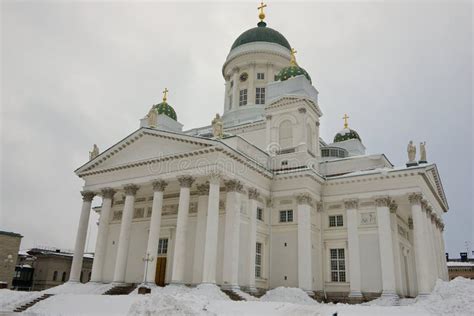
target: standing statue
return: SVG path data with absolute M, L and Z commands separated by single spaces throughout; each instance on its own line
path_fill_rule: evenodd
M 212 121 L 212 124 L 213 136 L 217 138 L 222 138 L 223 136 L 223 123 L 221 118 L 219 114 L 217 113 L 215 117 Z
M 420 158 L 419 163 L 427 163 L 426 152 L 426 141 L 422 142 L 420 142 Z
M 94 143 L 92 151 L 89 152 L 89 159 L 91 160 L 95 158 L 99 155 L 99 149 L 97 145 L 95 144 Z
M 407 166 L 412 166 L 417 165 L 416 158 L 416 146 L 414 145 L 412 140 L 410 140 L 410 141 L 407 148 L 408 158 Z
M 149 112 L 147 116 L 148 122 L 148 126 L 151 127 L 156 127 L 157 123 L 157 111 L 152 107 Z

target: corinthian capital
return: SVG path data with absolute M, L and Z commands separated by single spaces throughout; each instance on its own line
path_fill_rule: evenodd
M 258 190 L 255 188 L 249 188 L 248 191 L 248 198 L 252 200 L 257 200 L 260 194 Z
M 139 186 L 138 186 L 134 184 L 129 184 L 124 186 L 124 190 L 126 195 L 135 195 L 139 189 Z
M 113 197 L 116 192 L 114 189 L 110 188 L 105 188 L 101 190 L 101 194 L 103 198 L 112 199 Z
M 209 195 L 209 182 L 205 182 L 207 183 L 199 184 L 196 186 L 197 187 L 198 195 Z
M 389 207 L 391 203 L 391 199 L 387 196 L 380 196 L 375 198 L 375 202 L 377 207 Z
M 159 179 L 152 182 L 153 190 L 154 191 L 163 192 L 168 184 L 166 181 Z
M 297 203 L 300 205 L 302 204 L 311 205 L 312 201 L 312 200 L 311 196 L 307 193 L 300 193 L 302 194 L 298 194 L 296 198 L 297 199 Z
M 215 184 L 219 184 L 222 177 L 221 173 L 217 171 L 213 171 L 208 173 L 209 182 Z
M 180 185 L 180 187 L 186 188 L 190 188 L 194 182 L 195 180 L 196 179 L 190 176 L 181 176 L 177 178 Z
M 358 207 L 358 199 L 347 199 L 349 200 L 345 200 L 344 203 L 346 209 L 357 209 Z
M 83 201 L 91 202 L 93 199 L 95 195 L 95 193 L 91 191 L 81 191 L 81 196 L 82 194 Z
M 224 184 L 227 192 L 232 192 L 236 191 L 238 192 L 243 189 L 241 188 L 243 187 L 241 183 L 237 180 L 228 180 L 224 181 Z
M 317 211 L 318 212 L 323 212 L 323 202 L 319 201 L 319 203 L 318 201 L 316 205 Z
M 418 192 L 415 192 L 408 195 L 409 202 L 413 205 L 414 204 L 420 204 L 422 200 L 422 194 Z
M 396 213 L 396 212 L 398 208 L 398 204 L 394 201 L 392 200 L 389 206 L 390 212 L 392 213 Z

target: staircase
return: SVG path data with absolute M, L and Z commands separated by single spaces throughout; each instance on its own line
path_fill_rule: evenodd
M 15 309 L 14 312 L 22 312 L 26 310 L 37 303 L 50 297 L 54 295 L 55 294 L 44 294 L 44 295 L 26 303 Z
M 244 301 L 246 300 L 239 295 L 237 294 L 232 290 L 228 289 L 221 289 L 221 291 L 227 295 L 231 300 L 236 301 Z
M 136 285 L 134 284 L 128 284 L 126 285 L 119 285 L 115 286 L 108 290 L 104 293 L 101 295 L 127 295 L 131 293 L 136 287 Z

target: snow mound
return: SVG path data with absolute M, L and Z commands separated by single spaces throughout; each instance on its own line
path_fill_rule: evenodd
M 259 298 L 258 298 L 247 293 L 242 291 L 243 290 L 237 289 L 235 290 L 233 290 L 236 294 L 243 298 L 247 301 L 259 301 Z
M 308 294 L 301 289 L 297 288 L 279 287 L 272 290 L 268 291 L 265 295 L 260 298 L 260 301 L 275 302 L 284 302 L 298 304 L 313 305 L 317 305 L 318 303 L 310 297 L 309 298 Z
M 79 283 L 67 282 L 63 284 L 43 291 L 43 293 L 52 294 L 102 294 L 113 287 L 115 286 L 111 283 L 106 284 L 90 282 L 86 283 Z
M 467 279 L 462 277 L 458 277 L 448 282 L 438 280 L 432 293 L 426 297 L 417 298 L 414 305 L 423 307 L 430 312 L 436 315 L 474 315 L 474 280 Z
M 230 300 L 228 296 L 224 293 L 222 292 L 218 286 L 211 284 L 201 284 L 194 288 L 190 291 L 190 294 L 200 296 L 202 296 L 210 300 Z
M 211 301 L 226 301 L 231 300 L 216 285 L 206 284 L 202 284 L 194 288 L 190 288 L 183 286 L 170 285 L 163 288 L 152 288 L 152 294 L 146 297 L 146 299 L 135 302 L 129 309 L 128 315 L 132 316 L 139 315 L 216 315 L 206 310 Z

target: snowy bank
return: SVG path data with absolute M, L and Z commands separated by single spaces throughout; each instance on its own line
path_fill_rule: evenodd
M 33 300 L 42 295 L 42 293 L 38 292 L 32 292 L 14 291 L 7 289 L 0 289 L 0 311 L 11 311 L 17 307 L 17 305 L 21 305 L 24 301 L 28 301 Z
M 284 302 L 298 304 L 313 305 L 317 305 L 318 303 L 310 297 L 309 298 L 308 294 L 301 289 L 297 288 L 279 287 L 272 290 L 268 291 L 265 295 L 261 297 L 260 301 L 275 302 Z

